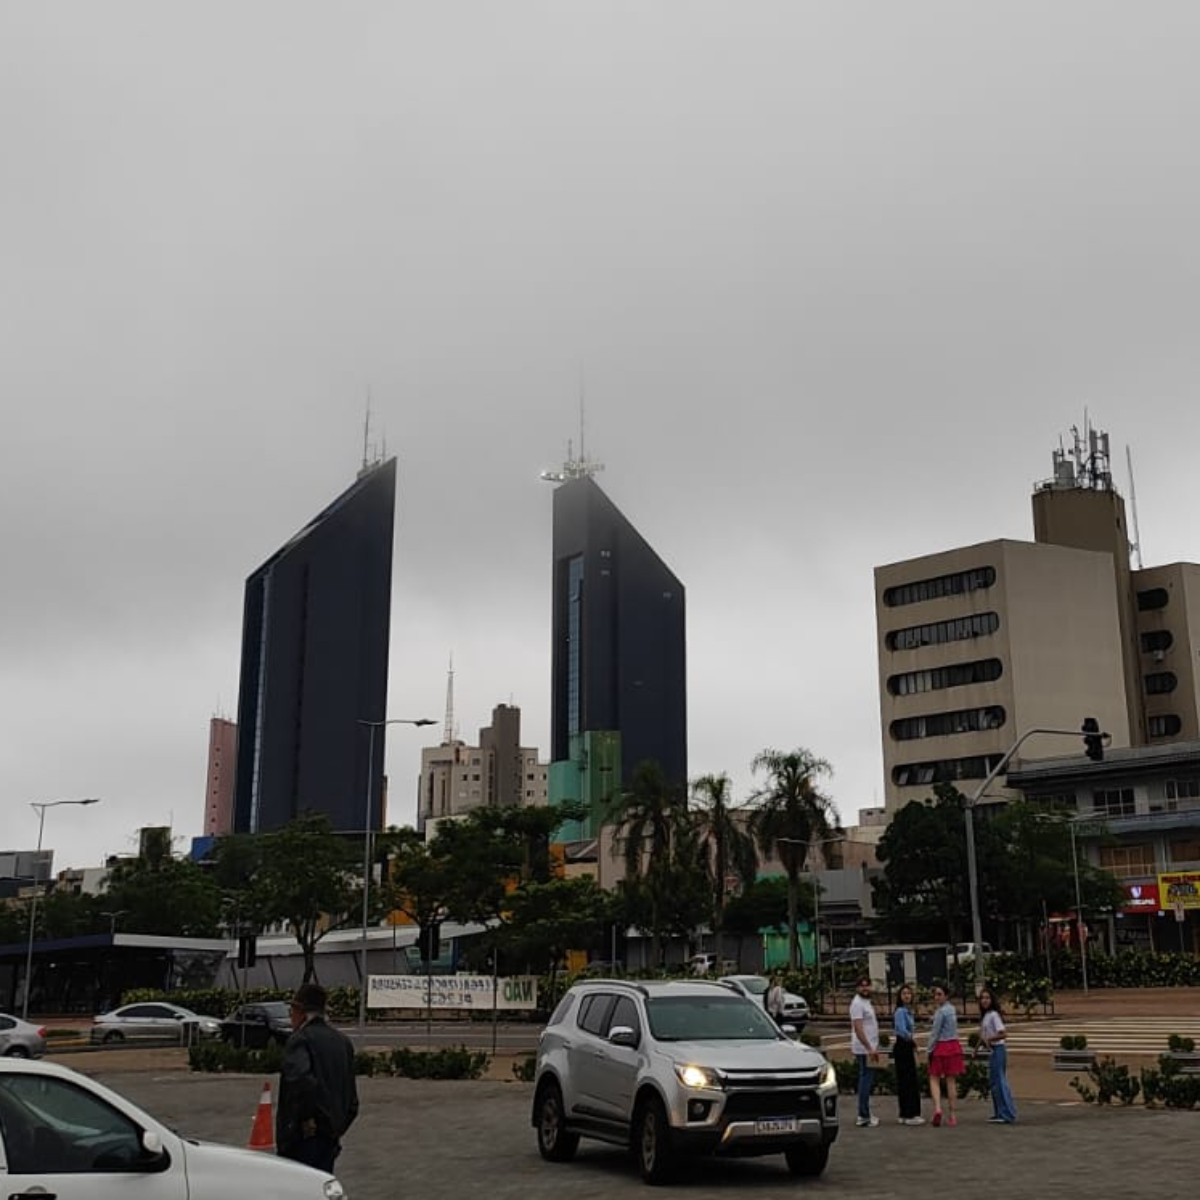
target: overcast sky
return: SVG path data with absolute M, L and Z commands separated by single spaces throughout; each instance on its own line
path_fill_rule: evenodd
M 101 795 L 103 806 L 49 813 L 45 835 L 63 867 L 131 849 L 138 825 L 169 820 L 181 836 L 201 832 L 209 717 L 236 712 L 244 577 L 354 478 L 369 388 L 377 435 L 400 460 L 389 715 L 437 718 L 433 731 L 393 730 L 387 744 L 393 820 L 412 820 L 419 745 L 440 738 L 448 658 L 454 656 L 459 731 L 471 741 L 499 701 L 521 706 L 524 742 L 548 750 L 551 486 L 537 479 L 578 437 L 579 373 L 586 377 L 588 453 L 606 464 L 597 480 L 687 586 L 691 773 L 728 771 L 744 796 L 756 751 L 805 746 L 834 764 L 829 789 L 845 821 L 883 798 L 872 572 L 875 565 L 997 536 L 1031 540 L 1030 485 L 1050 475 L 1052 448 L 1086 413 L 1112 436 L 1117 482 L 1128 497 L 1124 446 L 1131 445 L 1145 563 L 1196 559 L 1200 138 L 1200 7 L 1193 3 L 904 3 L 507 0 L 491 3 L 10 3 L 0 8 L 0 398 L 0 494 L 4 515 L 0 637 L 0 848 L 34 844 L 38 822 L 27 801 Z

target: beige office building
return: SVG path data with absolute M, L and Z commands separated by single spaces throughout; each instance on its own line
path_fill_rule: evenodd
M 418 829 L 425 832 L 428 823 L 447 818 L 464 816 L 475 808 L 544 805 L 548 802 L 548 764 L 540 761 L 537 749 L 520 746 L 520 709 L 504 704 L 494 707 L 491 725 L 480 729 L 478 745 L 470 746 L 459 740 L 444 740 L 441 745 L 422 749 L 418 802 Z
M 889 816 L 911 800 L 929 797 L 937 783 L 949 783 L 970 794 L 1022 734 L 1036 727 L 1077 731 L 1085 717 L 1095 717 L 1116 748 L 1198 737 L 1197 632 L 1200 628 L 1200 567 L 1188 563 L 1134 571 L 1123 501 L 1113 488 L 1107 465 L 1107 437 L 1092 430 L 1090 453 L 1054 454 L 1055 477 L 1037 487 L 1032 498 L 1035 542 L 995 540 L 876 568 L 875 576 L 880 696 L 886 807 Z M 1014 765 L 1055 756 L 1083 756 L 1082 736 L 1032 736 L 1012 760 Z M 1007 796 L 999 782 L 990 794 Z

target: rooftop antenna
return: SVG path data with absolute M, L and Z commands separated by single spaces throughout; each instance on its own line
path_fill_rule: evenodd
M 357 477 L 361 478 L 372 469 L 372 465 L 369 461 L 369 436 L 371 405 L 371 389 L 369 384 L 367 390 L 363 432 L 363 445 L 362 464 Z
M 577 479 L 591 477 L 604 469 L 603 463 L 588 460 L 585 451 L 585 414 L 583 369 L 581 364 L 580 373 L 580 394 L 579 398 L 580 414 L 579 458 L 574 457 L 572 442 L 568 439 L 567 450 L 567 457 L 560 470 L 543 470 L 540 474 L 540 479 L 554 483 L 562 483 Z
M 443 745 L 451 745 L 455 740 L 453 685 L 454 678 L 453 659 L 452 652 L 449 659 L 443 739 Z
M 1141 543 L 1131 453 L 1128 443 L 1126 449 L 1127 467 L 1129 478 L 1131 513 L 1133 525 L 1133 540 L 1130 546 L 1130 550 L 1137 570 L 1143 570 L 1143 563 L 1141 551 Z

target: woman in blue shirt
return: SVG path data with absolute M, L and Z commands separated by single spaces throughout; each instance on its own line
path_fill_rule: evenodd
M 934 1106 L 932 1125 L 939 1126 L 942 1122 L 941 1089 L 944 1079 L 948 1112 L 946 1124 L 952 1127 L 956 1125 L 957 1077 L 963 1074 L 965 1068 L 964 1059 L 958 1033 L 957 1013 L 944 988 L 937 985 L 932 992 L 936 1008 L 927 1042 L 930 1085 Z
M 906 1125 L 922 1125 L 920 1089 L 916 1063 L 915 1020 L 913 1011 L 914 993 L 910 985 L 904 984 L 900 990 L 893 1018 L 895 1038 L 893 1056 L 900 1123 Z

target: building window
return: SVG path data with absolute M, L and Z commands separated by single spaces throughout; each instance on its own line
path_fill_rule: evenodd
M 1148 721 L 1148 733 L 1150 737 L 1171 737 L 1180 734 L 1182 723 L 1179 716 L 1172 714 L 1165 714 L 1150 717 Z
M 983 731 L 1000 728 L 1007 722 L 1004 708 L 999 706 L 989 706 L 899 719 L 891 723 L 890 730 L 893 739 L 899 741 Z
M 1168 592 L 1162 588 L 1154 588 L 1137 592 L 1137 606 L 1139 611 L 1155 611 L 1165 608 L 1169 599 Z
M 950 620 L 895 630 L 888 633 L 885 640 L 888 650 L 904 650 L 974 638 L 995 632 L 999 626 L 999 617 L 994 611 Z
M 1141 650 L 1146 653 L 1161 652 L 1170 649 L 1173 644 L 1173 635 L 1169 630 L 1160 629 L 1140 633 L 1140 642 Z
M 1101 846 L 1099 850 L 1099 860 L 1101 868 L 1122 877 L 1152 875 L 1157 871 L 1152 845 L 1119 845 L 1117 846 Z
M 1003 666 L 999 659 L 992 658 L 942 667 L 904 673 L 891 676 L 887 682 L 888 692 L 893 695 L 910 695 L 960 686 L 991 682 L 999 679 L 1003 672 Z
M 885 590 L 883 600 L 886 607 L 897 607 L 926 600 L 958 595 L 990 587 L 995 583 L 996 573 L 994 567 L 987 566 L 892 587 Z
M 1098 789 L 1093 792 L 1093 801 L 1095 810 L 1099 813 L 1112 817 L 1134 816 L 1135 812 L 1134 792 L 1132 788 L 1121 788 L 1119 789 Z
M 1170 780 L 1165 781 L 1165 795 L 1168 800 L 1189 799 L 1200 799 L 1200 778 L 1186 778 L 1182 779 Z
M 942 783 L 952 783 L 963 780 L 985 778 L 1001 759 L 1001 755 L 985 755 L 898 765 L 892 769 L 892 781 L 899 786 L 915 786 Z
M 1174 841 L 1169 844 L 1168 852 L 1172 863 L 1200 863 L 1200 841 L 1192 840 Z
M 1063 793 L 1031 793 L 1026 796 L 1026 800 L 1029 805 L 1048 810 L 1064 808 L 1075 809 L 1076 805 L 1075 792 L 1065 792 Z
M 582 618 L 584 565 L 582 556 L 576 556 L 568 562 L 567 661 L 566 665 L 567 683 L 567 733 L 572 736 L 581 732 Z
M 1144 685 L 1147 695 L 1169 694 L 1176 689 L 1178 681 L 1175 673 L 1167 671 L 1148 674 L 1144 676 Z

